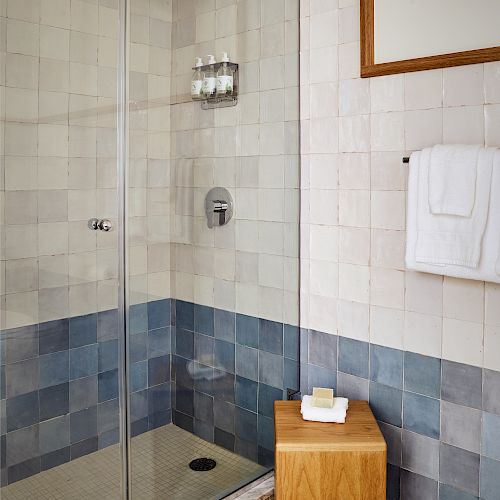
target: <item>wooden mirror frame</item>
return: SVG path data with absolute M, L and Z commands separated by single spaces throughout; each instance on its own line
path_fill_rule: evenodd
M 377 0 L 360 0 L 360 17 L 361 39 L 360 49 L 361 53 L 361 77 L 363 78 L 433 69 L 456 66 L 488 62 L 500 60 L 500 47 L 495 47 L 465 51 L 397 61 L 375 64 L 374 31 L 374 2 Z

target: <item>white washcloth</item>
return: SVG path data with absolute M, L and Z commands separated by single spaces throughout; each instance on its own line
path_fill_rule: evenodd
M 412 155 L 410 163 L 418 163 L 418 183 L 408 188 L 417 190 L 417 240 L 415 254 L 417 262 L 436 264 L 449 264 L 474 268 L 478 267 L 481 250 L 481 243 L 488 217 L 493 157 L 496 150 L 492 148 L 484 148 L 479 151 L 476 188 L 476 200 L 471 217 L 466 218 L 450 215 L 431 215 L 428 200 L 428 174 L 431 150 L 427 148 L 416 154 Z
M 477 165 L 480 146 L 456 145 L 437 145 L 432 148 L 430 160 L 428 182 L 430 210 L 432 214 L 445 214 L 466 217 L 470 217 L 475 203 L 476 192 Z
M 413 153 L 410 165 L 408 183 L 407 214 L 406 268 L 422 272 L 468 279 L 500 283 L 500 151 L 496 151 L 494 161 L 491 185 L 490 206 L 488 218 L 482 242 L 481 254 L 478 268 L 472 268 L 453 265 L 438 265 L 416 262 L 415 251 L 417 239 L 417 194 L 415 186 L 418 182 L 419 164 L 418 159 L 419 153 Z
M 346 415 L 348 407 L 348 398 L 334 398 L 334 404 L 332 408 L 318 408 L 312 406 L 312 396 L 305 395 L 302 400 L 301 407 L 301 413 L 304 420 L 324 422 L 345 423 Z

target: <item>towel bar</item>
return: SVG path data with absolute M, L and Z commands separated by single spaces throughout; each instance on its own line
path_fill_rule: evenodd
M 402 159 L 402 163 L 407 164 L 409 163 L 410 159 L 410 157 L 403 157 Z

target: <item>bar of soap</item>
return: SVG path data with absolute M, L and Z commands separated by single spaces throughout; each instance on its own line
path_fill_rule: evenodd
M 333 404 L 334 402 L 333 398 L 329 398 L 317 397 L 313 396 L 312 401 L 312 405 L 313 407 L 322 408 L 333 408 Z
M 329 399 L 333 400 L 334 394 L 333 389 L 329 388 L 325 388 L 313 387 L 313 397 Z

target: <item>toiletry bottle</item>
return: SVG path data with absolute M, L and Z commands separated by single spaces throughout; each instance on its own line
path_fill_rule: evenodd
M 215 68 L 214 66 L 216 62 L 214 55 L 208 55 L 208 61 L 209 67 L 204 76 L 203 85 L 203 93 L 206 99 L 215 96 L 216 92 L 216 79 Z
M 203 65 L 202 59 L 199 57 L 196 58 L 195 67 L 196 69 L 193 75 L 191 85 L 191 96 L 193 100 L 198 100 L 203 99 L 203 86 L 204 76 L 201 68 Z
M 227 52 L 222 52 L 222 64 L 219 69 L 217 75 L 217 96 L 228 96 L 232 95 L 233 91 L 233 72 L 228 65 L 229 60 Z

